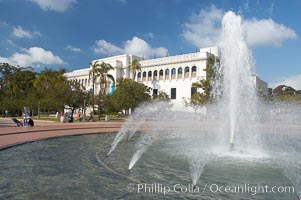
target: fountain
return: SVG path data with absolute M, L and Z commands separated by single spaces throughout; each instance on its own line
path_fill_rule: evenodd
M 196 117 L 193 114 L 187 115 L 173 111 L 170 104 L 165 102 L 143 105 L 136 109 L 133 114 L 115 138 L 107 155 L 108 156 L 114 151 L 118 144 L 126 138 L 130 140 L 136 136 L 135 152 L 132 157 L 128 169 L 131 170 L 151 145 L 157 141 L 164 141 L 168 147 L 168 152 L 171 148 L 178 153 L 171 153 L 174 157 L 183 158 L 188 161 L 193 187 L 197 185 L 199 180 L 207 165 L 221 160 L 225 163 L 235 161 L 249 165 L 253 165 L 247 163 L 263 163 L 281 168 L 289 179 L 294 183 L 298 194 L 300 195 L 300 161 L 296 161 L 293 157 L 297 155 L 298 144 L 290 148 L 294 150 L 289 150 L 289 145 L 293 145 L 292 141 L 282 141 L 283 134 L 275 130 L 272 135 L 266 134 L 267 130 L 263 130 L 261 126 L 264 120 L 266 120 L 265 125 L 273 121 L 273 117 L 267 113 L 263 114 L 258 111 L 263 110 L 272 113 L 273 108 L 263 103 L 258 100 L 254 77 L 255 73 L 253 62 L 252 54 L 247 45 L 245 31 L 241 17 L 230 11 L 223 16 L 222 25 L 222 33 L 220 41 L 218 45 L 221 49 L 220 65 L 217 69 L 219 79 L 213 83 L 214 92 L 213 96 L 218 99 L 218 103 L 211 105 L 207 105 L 207 110 L 214 110 L 215 115 L 219 115 L 217 120 L 212 120 L 209 111 L 206 117 L 202 117 L 202 121 L 195 121 Z M 288 160 L 290 156 L 291 167 L 283 164 L 283 160 Z M 147 127 L 145 131 L 141 131 L 136 135 L 137 129 Z M 296 170 L 293 176 L 288 168 Z M 172 140 L 183 140 L 172 143 Z M 284 148 L 280 149 L 276 145 L 280 145 Z

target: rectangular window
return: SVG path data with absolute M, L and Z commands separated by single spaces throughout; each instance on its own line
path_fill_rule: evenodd
M 176 99 L 176 88 L 171 88 L 171 99 Z
M 195 87 L 191 87 L 191 98 L 193 95 L 194 94 L 197 92 L 197 88 Z

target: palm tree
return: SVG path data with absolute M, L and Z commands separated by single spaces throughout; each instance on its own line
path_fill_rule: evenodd
M 135 80 L 136 74 L 137 71 L 141 71 L 142 66 L 141 65 L 137 59 L 133 59 L 129 66 L 128 65 L 128 70 L 129 68 L 132 72 L 133 76 L 133 80 Z
M 114 77 L 111 75 L 107 73 L 111 70 L 115 70 L 114 69 L 110 64 L 102 62 L 99 66 L 98 71 L 98 72 L 100 76 L 100 84 L 102 95 L 104 96 L 106 95 L 107 81 L 108 83 L 107 78 L 111 79 L 114 84 L 115 82 Z
M 95 61 L 93 64 L 92 62 L 90 63 L 91 69 L 89 71 L 89 83 L 92 78 L 92 111 L 94 115 L 94 95 L 95 85 L 97 77 L 99 77 L 99 71 L 98 67 L 100 66 L 99 61 Z
M 99 82 L 101 90 L 100 93 L 102 97 L 103 98 L 104 98 L 106 94 L 107 82 L 107 78 L 111 79 L 114 85 L 115 83 L 115 81 L 113 76 L 107 73 L 111 70 L 115 70 L 114 69 L 110 64 L 102 62 L 100 65 L 99 61 L 95 61 L 94 63 L 90 63 L 91 68 L 89 72 L 89 82 L 92 78 L 92 85 L 93 83 L 92 90 L 93 90 L 92 93 L 93 114 L 94 112 L 94 96 L 95 84 L 97 84 L 96 80 L 97 80 L 98 76 L 100 78 L 100 82 Z

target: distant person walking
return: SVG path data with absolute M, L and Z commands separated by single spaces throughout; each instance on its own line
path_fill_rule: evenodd
M 89 122 L 91 120 L 93 123 L 93 111 L 92 113 L 91 111 L 90 116 L 88 120 Z
M 5 114 L 4 117 L 7 118 L 8 118 L 8 112 L 9 111 L 5 110 Z
M 81 121 L 81 114 L 80 110 L 77 114 L 77 120 L 80 121 Z

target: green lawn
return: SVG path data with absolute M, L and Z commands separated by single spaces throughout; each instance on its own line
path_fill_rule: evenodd
M 40 118 L 36 117 L 32 117 L 33 120 L 50 121 L 55 122 L 60 122 L 60 119 L 58 118 L 50 118 L 42 117 Z
M 49 118 L 43 117 L 39 118 L 36 116 L 32 117 L 33 120 L 50 121 L 55 122 L 60 122 L 60 118 L 56 118 L 50 117 Z M 129 117 L 124 116 L 120 117 L 113 115 L 109 116 L 111 117 L 111 121 L 124 121 Z M 98 115 L 96 115 L 95 114 L 93 122 L 94 121 L 98 121 Z M 104 121 L 105 120 L 105 116 L 101 116 L 100 121 Z M 79 123 L 79 122 L 76 117 L 74 117 L 74 121 L 75 123 Z M 86 119 L 81 122 L 83 122 L 87 121 L 89 117 L 87 116 L 83 118 Z

